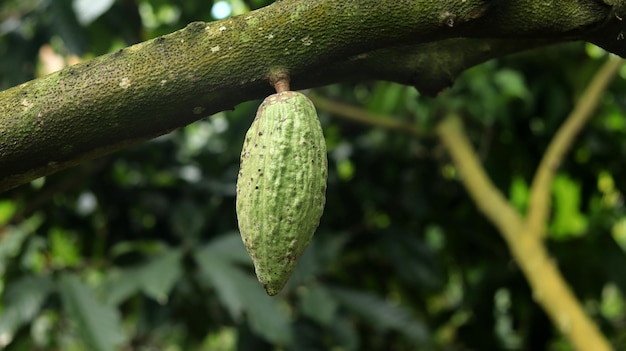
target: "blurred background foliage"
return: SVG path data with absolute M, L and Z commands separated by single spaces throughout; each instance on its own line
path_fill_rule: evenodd
M 0 347 L 9 350 L 433 350 L 571 350 L 534 301 L 527 284 L 497 232 L 478 211 L 460 184 L 456 170 L 432 133 L 435 111 L 455 107 L 465 113 L 467 129 L 492 179 L 520 211 L 527 205 L 529 183 L 548 143 L 607 54 L 599 48 L 581 43 L 570 43 L 491 61 L 469 70 L 439 99 L 426 98 L 410 87 L 374 81 L 326 86 L 309 91 L 317 102 L 328 145 L 330 170 L 327 205 L 319 230 L 285 290 L 277 297 L 267 297 L 255 278 L 237 229 L 234 205 L 235 183 L 243 137 L 260 101 L 250 101 L 143 144 L 36 181 L 0 195 Z M 626 67 L 602 99 L 601 106 L 561 168 L 553 186 L 554 209 L 547 239 L 557 262 L 587 310 L 618 349 L 626 349 L 626 210 L 622 199 L 626 183 Z M 209 21 L 250 11 L 273 2 L 268 0 L 3 0 L 0 4 L 0 89 L 4 89 L 71 64 L 176 30 L 195 20 Z M 422 130 L 421 136 L 413 135 L 411 127 L 401 130 L 379 127 L 388 120 Z M 346 119 L 348 107 L 364 116 L 359 123 Z

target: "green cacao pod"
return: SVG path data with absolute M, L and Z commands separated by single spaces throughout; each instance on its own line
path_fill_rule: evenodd
M 238 175 L 236 208 L 239 228 L 246 248 L 253 261 L 257 278 L 269 295 L 275 295 L 283 288 L 296 265 L 298 259 L 310 242 L 317 227 L 324 208 L 328 169 L 325 139 L 313 104 L 306 96 L 298 92 L 285 91 L 268 96 L 262 103 L 250 128 L 246 134 L 240 160 L 240 170 Z

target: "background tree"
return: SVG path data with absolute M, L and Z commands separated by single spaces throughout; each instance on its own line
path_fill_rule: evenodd
M 572 336 L 568 310 L 543 312 L 534 274 L 516 250 L 516 237 L 534 237 L 535 249 L 544 241 L 583 308 L 616 350 L 626 347 L 624 298 L 626 234 L 622 196 L 625 89 L 623 65 L 594 45 L 576 42 L 493 60 L 464 72 L 450 90 L 433 99 L 425 96 L 439 91 L 466 68 L 490 58 L 566 39 L 588 39 L 616 53 L 624 49 L 619 40 L 621 10 L 596 1 L 542 3 L 543 18 L 528 3 L 469 1 L 466 7 L 428 11 L 413 22 L 381 22 L 379 17 L 361 17 L 359 32 L 350 33 L 340 20 L 323 22 L 324 28 L 310 27 L 312 9 L 325 10 L 323 1 L 283 1 L 258 13 L 278 19 L 268 34 L 263 15 L 196 25 L 166 36 L 194 21 L 222 17 L 217 10 L 223 5 L 233 16 L 268 5 L 269 1 L 220 1 L 211 6 L 199 1 L 5 1 L 0 9 L 1 87 L 7 88 L 79 59 L 84 63 L 0 94 L 0 172 L 6 188 L 77 162 L 82 164 L 3 193 L 0 203 L 0 260 L 1 284 L 0 343 L 8 349 L 141 349 L 236 349 L 532 350 L 571 350 Z M 242 139 L 259 102 L 236 103 L 268 94 L 265 62 L 288 62 L 296 87 L 325 86 L 309 92 L 319 111 L 329 147 L 330 172 L 327 207 L 318 233 L 286 289 L 278 298 L 266 297 L 255 279 L 235 226 L 234 188 Z M 79 162 L 102 154 L 107 141 L 116 149 L 237 104 L 233 111 L 220 112 L 151 141 L 90 161 Z M 582 131 L 560 129 L 573 143 L 570 155 L 563 157 L 569 143 L 551 142 L 563 121 L 582 121 L 596 103 L 595 119 Z M 208 53 L 224 53 L 235 36 L 241 45 L 219 62 L 241 68 L 221 75 Z M 155 73 L 146 83 L 125 76 L 116 59 Z M 33 98 L 52 97 L 41 121 L 27 119 Z M 163 63 L 149 55 L 160 45 L 172 54 L 170 78 L 162 80 Z M 122 100 L 112 92 L 88 96 L 105 82 L 116 82 L 119 91 L 136 93 Z M 260 44 L 253 32 L 287 39 L 270 48 Z M 286 56 L 253 56 L 250 48 L 290 50 Z M 221 42 L 201 41 L 202 30 L 227 37 Z M 43 122 L 41 129 L 19 130 L 20 122 Z M 500 30 L 496 39 L 485 35 L 490 29 L 485 18 Z M 422 93 L 401 84 L 363 79 L 385 79 L 417 86 Z M 324 27 L 343 33 L 326 41 Z M 387 19 L 400 15 L 391 8 L 379 13 Z M 590 338 L 596 347 L 609 347 L 605 340 Z M 364 36 L 376 23 L 380 36 Z M 446 40 L 413 39 L 417 33 Z M 132 48 L 122 48 L 150 38 L 158 39 Z M 611 77 L 621 69 L 621 78 L 607 87 Z M 117 53 L 93 60 L 86 59 L 109 52 Z M 492 181 L 480 172 L 479 159 Z M 476 39 L 452 39 L 462 33 Z M 537 281 L 549 290 L 553 281 Z M 358 83 L 326 84 L 355 79 Z M 454 116 L 462 115 L 465 131 Z M 559 144 L 562 151 L 545 152 Z M 327 1 L 331 6 L 352 3 Z M 23 143 L 7 147 L 13 139 Z

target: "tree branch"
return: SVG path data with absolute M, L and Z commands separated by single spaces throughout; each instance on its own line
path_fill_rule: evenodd
M 551 187 L 554 176 L 567 152 L 570 148 L 579 132 L 592 116 L 600 101 L 603 93 L 624 63 L 622 59 L 613 58 L 608 60 L 597 73 L 579 99 L 577 104 L 550 143 L 535 174 L 531 187 L 527 218 L 528 233 L 541 237 L 545 236 L 545 230 L 551 205 Z
M 494 57 L 552 43 L 592 38 L 604 28 L 623 29 L 625 25 L 616 18 L 612 9 L 625 4 L 626 0 L 613 0 L 611 5 L 595 0 L 565 0 L 546 3 L 533 0 L 454 0 L 401 2 L 392 0 L 283 0 L 248 14 L 212 23 L 196 22 L 179 31 L 76 65 L 42 78 L 0 92 L 0 192 L 33 179 L 165 133 L 245 101 L 264 97 L 272 92 L 266 80 L 270 72 L 278 68 L 290 71 L 292 86 L 296 89 L 318 86 L 332 82 L 366 79 L 388 79 L 412 84 L 432 95 L 450 84 L 456 75 L 466 68 Z M 615 52 L 625 55 L 626 49 L 601 36 L 603 45 L 613 46 Z M 396 63 L 411 62 L 408 68 L 390 65 Z
M 492 183 L 484 171 L 477 156 L 464 132 L 460 119 L 455 116 L 449 116 L 442 121 L 438 128 L 438 134 L 451 155 L 462 176 L 461 179 L 473 200 L 490 221 L 499 229 L 514 257 L 529 283 L 535 300 L 541 305 L 553 322 L 576 349 L 580 351 L 611 351 L 612 347 L 585 312 L 549 255 L 539 235 L 525 231 L 526 224 Z
M 309 94 L 308 96 L 314 104 L 318 110 L 328 112 L 337 117 L 355 122 L 372 127 L 381 128 L 400 133 L 408 134 L 413 136 L 420 137 L 424 137 L 424 132 L 418 129 L 414 124 L 401 121 L 391 116 L 374 114 L 363 108 L 353 106 L 343 103 L 339 103 L 315 94 Z
M 448 116 L 440 123 L 437 129 L 437 133 L 443 143 L 448 150 L 454 162 L 461 174 L 461 179 L 477 206 L 502 234 L 508 242 L 513 242 L 523 224 L 523 220 L 497 188 L 492 184 L 487 175 L 463 130 L 462 122 L 458 116 Z

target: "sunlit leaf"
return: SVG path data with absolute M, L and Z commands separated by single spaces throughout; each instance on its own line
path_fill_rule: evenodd
M 250 10 L 248 6 L 245 1 L 241 0 L 229 0 L 230 4 L 232 8 L 232 14 L 234 15 L 238 15 L 249 12 Z
M 84 26 L 88 25 L 96 19 L 107 11 L 113 4 L 115 0 L 73 0 L 72 5 L 77 18 L 80 24 Z
M 622 294 L 616 286 L 611 283 L 603 288 L 602 294 L 602 298 L 600 308 L 601 313 L 607 318 L 618 319 L 622 317 L 626 312 L 626 303 Z
M 521 177 L 517 176 L 513 177 L 510 188 L 510 195 L 509 197 L 512 204 L 517 210 L 522 212 L 526 212 L 529 196 L 529 188 L 527 182 Z
M 401 103 L 404 97 L 404 93 L 406 90 L 406 86 L 400 84 L 389 82 L 385 82 L 381 81 L 376 83 L 367 106 L 368 111 L 383 114 L 391 115 L 402 105 Z
M 520 72 L 510 69 L 501 69 L 495 74 L 494 79 L 495 83 L 500 87 L 500 93 L 507 97 L 512 97 L 521 99 L 525 99 L 529 96 L 529 92 L 524 81 L 524 79 Z
M 623 111 L 618 107 L 610 109 L 607 113 L 604 118 L 604 124 L 606 128 L 613 132 L 623 132 L 626 128 L 626 122 L 624 119 L 624 115 Z
M 15 203 L 13 201 L 7 200 L 4 200 L 0 201 L 0 226 L 4 226 L 11 218 L 15 212 L 17 208 Z
M 116 309 L 99 301 L 96 297 L 95 291 L 90 288 L 81 282 L 78 277 L 70 274 L 66 274 L 60 277 L 59 286 L 60 293 L 64 308 L 69 318 L 80 333 L 84 341 L 92 351 L 111 351 L 118 350 L 118 346 L 125 339 L 121 327 L 118 312 Z
M 560 239 L 564 239 L 569 237 L 582 235 L 587 226 L 587 219 L 580 210 L 581 196 L 581 185 L 567 176 L 568 175 L 558 174 L 553 181 L 554 209 L 554 218 L 551 224 L 550 231 L 552 237 Z
M 338 177 L 344 181 L 348 181 L 353 178 L 353 177 L 355 173 L 355 167 L 353 163 L 348 159 L 345 159 L 338 162 L 336 166 L 337 168 Z
M 56 227 L 51 229 L 49 236 L 50 249 L 50 257 L 54 265 L 60 268 L 76 266 L 81 261 L 80 249 L 77 238 L 74 233 L 69 232 L 58 227 Z
M 615 223 L 612 227 L 611 233 L 613 238 L 618 245 L 626 252 L 626 217 L 623 217 L 618 220 Z

